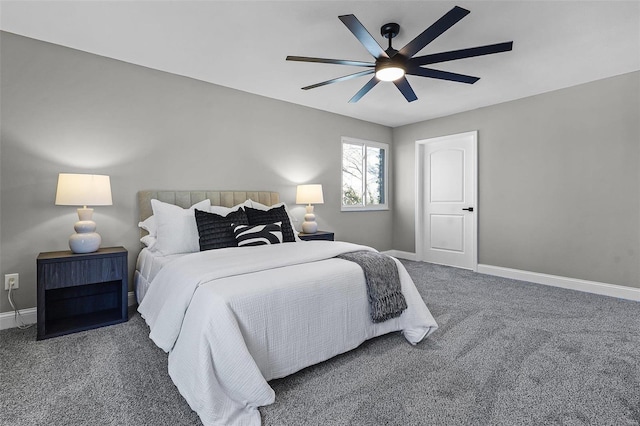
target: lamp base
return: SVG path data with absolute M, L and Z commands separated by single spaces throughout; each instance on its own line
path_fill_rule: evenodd
M 310 234 L 316 233 L 318 227 L 317 222 L 315 222 L 314 206 L 308 205 L 306 208 L 306 213 L 304 217 L 304 221 L 302 224 L 302 229 L 303 233 Z
M 93 209 L 84 207 L 76 209 L 80 220 L 74 224 L 74 229 L 77 234 L 72 234 L 69 238 L 69 246 L 72 252 L 78 254 L 95 252 L 100 248 L 101 240 L 101 236 L 95 232 L 96 228 L 96 223 L 90 219 L 92 219 Z
M 318 228 L 317 222 L 313 221 L 306 221 L 302 223 L 302 232 L 306 234 L 312 234 L 317 232 L 317 228 Z
M 88 232 L 86 233 L 80 233 L 72 234 L 69 239 L 69 246 L 72 252 L 77 254 L 86 253 L 92 253 L 96 251 L 100 248 L 101 241 L 101 237 L 98 233 L 94 232 Z

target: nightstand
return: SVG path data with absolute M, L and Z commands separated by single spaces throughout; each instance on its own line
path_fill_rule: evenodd
M 300 233 L 298 235 L 301 239 L 305 241 L 316 240 L 321 240 L 334 241 L 334 232 L 322 231 L 316 231 L 318 232 L 312 234 Z
M 127 250 L 122 247 L 100 248 L 97 252 L 84 254 L 74 254 L 70 251 L 61 251 L 40 253 L 37 259 L 37 339 L 39 340 L 128 321 L 128 283 Z

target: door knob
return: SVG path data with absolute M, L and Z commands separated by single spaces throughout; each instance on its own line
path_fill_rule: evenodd
M 468 207 L 470 208 L 464 208 L 461 210 L 470 211 L 468 212 L 473 212 L 474 210 L 474 208 L 472 207 Z

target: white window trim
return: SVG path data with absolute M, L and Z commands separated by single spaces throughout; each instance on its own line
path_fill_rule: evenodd
M 389 210 L 389 174 L 390 152 L 390 145 L 385 143 L 343 136 L 341 139 L 340 160 L 341 167 L 340 170 L 341 176 L 340 199 L 341 211 L 347 212 L 350 211 L 376 211 Z M 385 151 L 384 174 L 384 186 L 385 202 L 382 204 L 361 205 L 353 206 L 346 206 L 342 204 L 342 193 L 344 185 L 344 179 L 342 170 L 343 162 L 343 151 L 345 143 L 350 144 L 367 146 L 384 149 Z

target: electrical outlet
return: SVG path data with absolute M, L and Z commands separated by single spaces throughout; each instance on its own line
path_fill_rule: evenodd
M 12 274 L 5 274 L 5 290 L 9 290 L 10 285 L 14 291 L 15 290 L 19 287 L 19 275 L 18 273 L 14 273 Z

